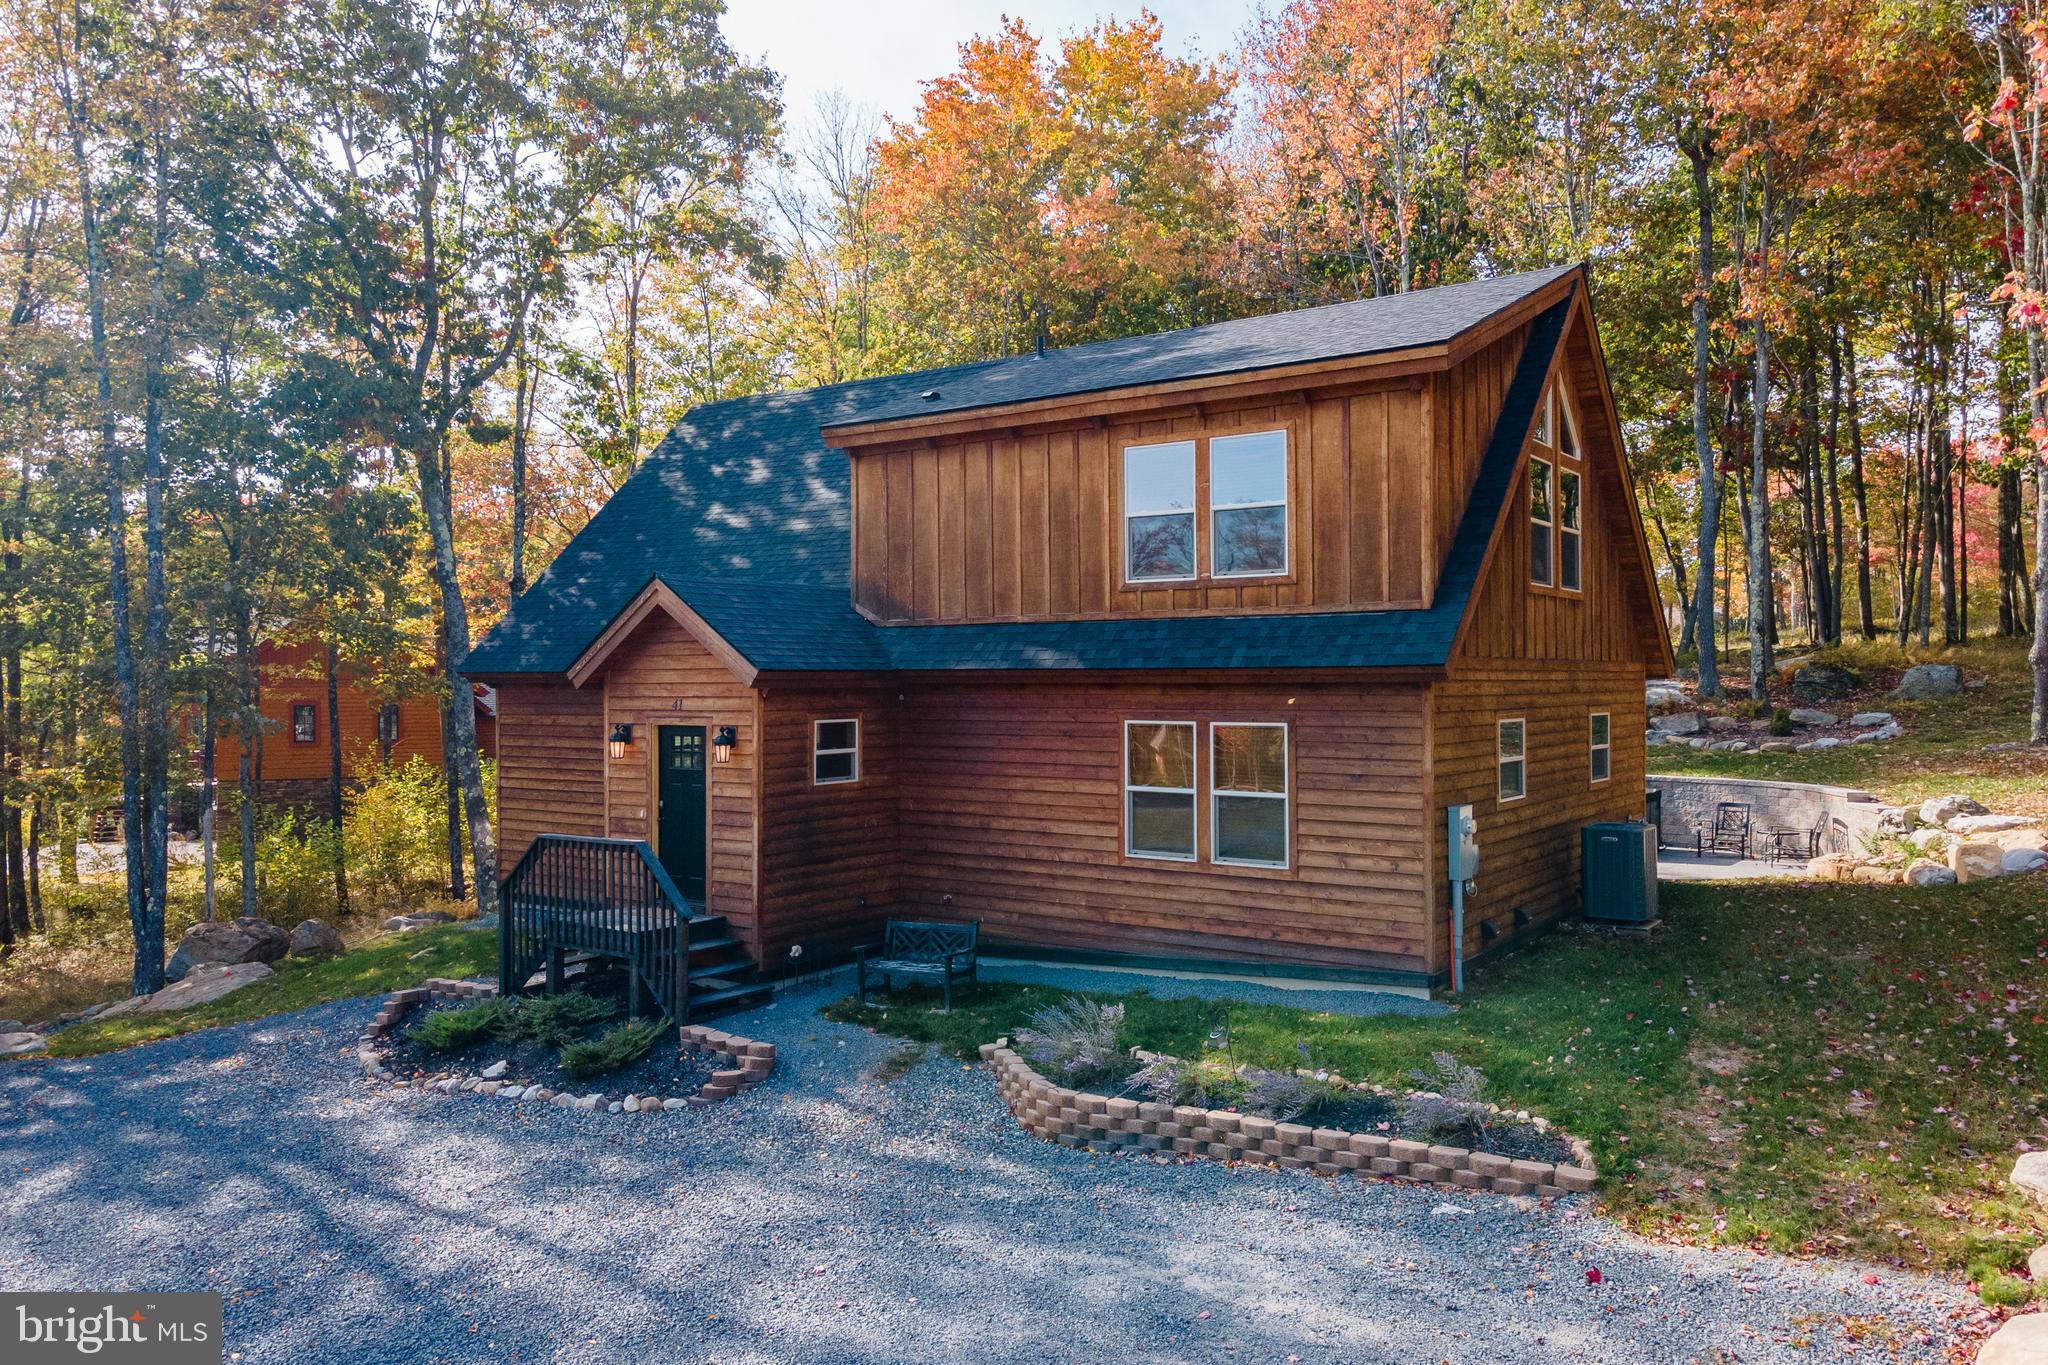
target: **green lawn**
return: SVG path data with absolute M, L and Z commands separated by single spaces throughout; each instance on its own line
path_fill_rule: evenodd
M 273 976 L 205 1005 L 169 1014 L 128 1015 L 101 1022 L 83 1022 L 50 1037 L 50 1056 L 87 1056 L 211 1026 L 239 1022 L 335 1000 L 395 990 L 416 985 L 428 977 L 468 977 L 496 974 L 498 937 L 495 933 L 453 925 L 379 936 L 359 948 L 330 959 L 288 959 L 274 964 Z
M 1304 1039 L 1316 1063 L 1350 1077 L 1399 1085 L 1438 1048 L 1485 1069 L 1495 1100 L 1542 1113 L 1592 1142 L 1602 1173 L 1602 1200 L 1611 1214 L 1657 1235 L 1856 1256 L 1936 1269 L 2018 1265 L 2041 1239 L 2041 1220 L 2003 1182 L 2021 1143 L 2048 1145 L 2041 1066 L 2048 1053 L 2042 992 L 2048 953 L 2048 876 L 1933 890 L 1778 884 L 1664 887 L 1665 932 L 1651 944 L 1561 932 L 1475 973 L 1468 997 L 1448 1018 L 1358 1018 L 1269 1006 L 1130 998 L 1126 1040 L 1156 1050 L 1188 1054 L 1225 1023 L 1236 1058 L 1265 1066 L 1296 1066 Z M 972 1057 L 979 1044 L 1015 1031 L 1035 1008 L 1062 992 L 997 984 L 947 1017 L 914 1003 L 887 1010 L 842 1001 L 833 1014 Z
M 2032 680 L 2026 663 L 2027 641 L 1980 638 L 1963 647 L 1901 653 L 1892 643 L 1856 644 L 1799 657 L 1849 666 L 1863 674 L 1874 686 L 1851 698 L 1817 704 L 1844 715 L 1858 709 L 1894 712 L 1907 731 L 1900 739 L 1806 754 L 1714 754 L 1675 746 L 1656 746 L 1648 752 L 1652 773 L 1694 773 L 1815 782 L 1864 788 L 1900 804 L 1960 790 L 1999 812 L 2048 815 L 2048 751 L 1984 753 L 1985 744 L 2026 739 Z M 1961 666 L 1967 679 L 1982 678 L 1985 685 L 1952 698 L 1913 703 L 1885 695 L 1904 666 L 1919 662 L 1949 662 Z M 1733 688 L 1746 688 L 1746 657 L 1740 654 L 1723 664 L 1723 676 Z M 1789 667 L 1772 684 L 1773 701 L 1786 706 L 1801 705 L 1791 696 Z

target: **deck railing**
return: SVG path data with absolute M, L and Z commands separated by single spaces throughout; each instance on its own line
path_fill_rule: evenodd
M 668 1017 L 680 1021 L 688 1019 L 690 908 L 645 841 L 548 834 L 538 837 L 501 886 L 500 984 L 503 995 L 517 994 L 555 952 L 587 952 L 624 960 L 643 979 Z

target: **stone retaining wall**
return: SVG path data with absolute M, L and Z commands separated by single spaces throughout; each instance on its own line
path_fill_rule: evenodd
M 1879 819 L 1883 804 L 1872 793 L 1857 789 L 1818 784 L 1710 776 L 1652 774 L 1646 779 L 1649 790 L 1663 792 L 1661 837 L 1664 843 L 1691 848 L 1695 828 L 1712 825 L 1716 805 L 1723 802 L 1738 802 L 1750 805 L 1752 831 L 1775 828 L 1812 829 L 1825 815 L 1829 825 L 1821 852 L 1863 853 L 1866 841 L 1879 836 Z
M 715 1071 L 695 1095 L 671 1098 L 630 1096 L 605 1106 L 609 1113 L 652 1113 L 706 1105 L 726 1100 L 766 1080 L 772 1074 L 777 1054 L 775 1044 L 737 1036 L 705 1025 L 684 1025 L 679 1031 L 679 1046 L 723 1057 L 726 1065 Z M 435 978 L 418 987 L 393 992 L 357 1041 L 357 1060 L 369 1077 L 405 1086 L 407 1079 L 396 1076 L 386 1064 L 379 1046 L 405 1015 L 418 1006 L 455 1001 L 495 998 L 499 992 L 495 984 Z M 540 1087 L 522 1088 L 497 1080 L 449 1077 L 428 1084 L 446 1093 L 469 1092 L 525 1098 L 562 1107 L 597 1111 L 600 1097 L 596 1092 L 581 1097 Z
M 1521 1160 L 1450 1146 L 1280 1122 L 1252 1115 L 1079 1092 L 1051 1084 L 1003 1041 L 983 1046 L 980 1054 L 993 1070 L 1004 1102 L 1029 1132 L 1067 1147 L 1087 1150 L 1155 1152 L 1275 1165 L 1333 1176 L 1349 1171 L 1363 1178 L 1400 1179 L 1508 1194 L 1554 1197 L 1594 1189 L 1597 1173 L 1587 1167 Z

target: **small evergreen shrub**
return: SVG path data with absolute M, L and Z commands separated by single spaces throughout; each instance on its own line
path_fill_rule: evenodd
M 431 1011 L 410 1030 L 411 1038 L 438 1052 L 459 1052 L 493 1037 L 503 1037 L 511 1009 L 504 1000 L 492 999 L 457 1009 Z
M 612 1018 L 618 1012 L 615 1004 L 580 991 L 569 991 L 553 996 L 525 997 L 509 1012 L 505 1037 L 527 1040 L 544 1047 L 564 1047 L 579 1040 L 589 1028 Z
M 1794 734 L 1794 725 L 1789 710 L 1783 707 L 1776 707 L 1772 712 L 1769 724 L 1769 733 L 1776 737 L 1788 737 Z
M 637 1062 L 648 1054 L 654 1044 L 669 1027 L 667 1020 L 656 1022 L 630 1021 L 611 1028 L 596 1039 L 569 1043 L 560 1050 L 560 1062 L 565 1073 L 579 1080 L 618 1071 Z

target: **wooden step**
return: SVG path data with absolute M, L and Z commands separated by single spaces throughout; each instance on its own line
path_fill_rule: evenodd
M 688 946 L 688 953 L 692 959 L 712 952 L 738 949 L 744 957 L 744 943 L 736 937 L 728 935 L 699 941 L 693 939 Z

